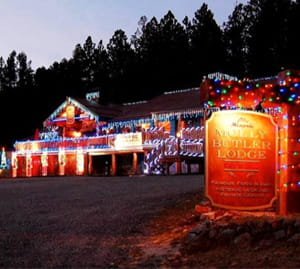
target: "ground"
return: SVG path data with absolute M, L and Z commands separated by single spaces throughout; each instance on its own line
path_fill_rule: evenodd
M 253 229 L 258 236 L 252 235 L 252 242 L 248 241 L 244 241 L 236 243 L 232 240 L 219 242 L 220 237 L 213 238 L 212 243 L 208 245 L 207 238 L 201 238 L 201 236 L 195 239 L 190 237 L 199 225 L 207 222 L 207 218 L 202 219 L 201 214 L 196 214 L 194 204 L 198 202 L 201 195 L 195 194 L 189 197 L 185 197 L 177 208 L 174 208 L 155 218 L 150 226 L 147 234 L 140 245 L 143 250 L 143 255 L 137 258 L 136 266 L 143 268 L 300 268 L 300 239 L 299 235 L 289 237 L 296 240 L 291 240 L 286 237 L 277 239 L 270 237 L 266 240 L 261 232 L 266 233 L 255 226 Z M 224 229 L 234 223 L 242 227 L 241 223 L 248 224 L 258 223 L 258 227 L 268 222 L 272 225 L 286 221 L 299 225 L 299 216 L 290 216 L 286 218 L 270 214 L 266 217 L 260 213 L 257 215 L 251 213 L 244 216 L 241 214 L 229 221 L 225 220 Z M 210 220 L 213 224 L 222 220 Z M 257 240 L 260 236 L 262 240 Z M 225 213 L 222 211 L 221 215 Z
M 94 177 L 14 179 L 0 179 L 0 267 L 87 267 L 110 268 L 243 268 L 271 267 L 292 268 L 300 267 L 300 241 L 297 236 L 300 225 L 299 219 L 292 217 L 284 219 L 271 215 L 267 219 L 263 216 L 248 216 L 218 211 L 208 214 L 196 212 L 195 207 L 203 199 L 203 177 L 199 175 L 194 176 L 98 178 Z M 235 237 L 231 237 L 230 231 L 236 231 Z M 211 232 L 217 230 L 217 236 Z

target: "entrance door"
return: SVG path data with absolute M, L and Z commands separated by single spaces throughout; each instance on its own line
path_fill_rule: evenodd
M 111 155 L 100 155 L 98 156 L 92 156 L 92 175 L 99 176 L 110 176 L 111 174 Z

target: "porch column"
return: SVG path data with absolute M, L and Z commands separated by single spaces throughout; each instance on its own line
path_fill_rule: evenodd
M 84 175 L 87 176 L 89 175 L 89 153 L 85 153 L 87 154 L 84 154 Z
M 89 153 L 88 156 L 88 175 L 92 175 L 93 171 L 93 168 L 92 157 Z
M 112 176 L 116 176 L 117 174 L 117 160 L 116 156 L 117 158 L 116 154 L 112 154 Z
M 181 165 L 181 161 L 179 157 L 176 162 L 176 174 L 181 174 L 182 172 Z
M 138 155 L 135 151 L 133 154 L 133 173 L 136 174 L 137 174 L 138 159 Z
M 191 163 L 189 162 L 187 162 L 187 170 L 188 168 L 187 173 L 190 174 L 191 174 Z M 199 166 L 200 168 L 200 165 Z

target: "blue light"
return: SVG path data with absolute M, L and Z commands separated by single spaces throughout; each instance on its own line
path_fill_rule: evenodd
M 295 82 L 294 87 L 299 88 L 300 88 L 300 83 L 296 83 Z

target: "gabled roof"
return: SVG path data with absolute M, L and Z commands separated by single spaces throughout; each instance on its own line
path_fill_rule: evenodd
M 106 105 L 102 105 L 90 102 L 85 99 L 81 98 L 72 98 L 77 101 L 86 107 L 87 109 L 100 117 L 109 118 L 113 118 L 121 114 L 122 112 L 122 107 L 119 105 L 112 104 Z
M 200 107 L 200 92 L 199 88 L 190 88 L 192 89 L 180 90 L 172 92 L 166 92 L 162 95 L 156 97 L 151 100 L 152 113 L 153 111 L 154 113 L 161 112 L 182 111 Z
M 67 97 L 65 101 L 52 113 L 50 115 L 44 122 L 44 126 L 46 125 L 48 121 L 50 121 L 54 119 L 70 104 L 74 105 L 74 106 L 79 108 L 84 111 L 91 116 L 91 117 L 96 119 L 97 121 L 98 119 L 99 115 L 87 107 L 79 101 L 78 102 L 75 98 Z
M 132 118 L 149 117 L 154 113 L 178 112 L 187 111 L 191 109 L 200 109 L 200 92 L 199 88 L 190 88 L 192 89 L 180 90 L 171 92 L 167 92 L 148 101 L 135 103 L 128 105 L 123 105 L 122 109 L 122 113 L 113 120 L 124 120 Z
M 105 120 L 118 121 L 142 118 L 150 118 L 153 113 L 160 114 L 158 113 L 178 112 L 182 112 L 200 108 L 200 92 L 199 88 L 190 88 L 192 89 L 181 90 L 170 92 L 166 92 L 163 94 L 147 101 L 123 104 L 124 105 L 102 105 L 90 102 L 82 98 L 67 97 L 65 101 L 44 121 L 44 126 L 48 120 L 49 121 L 57 117 L 65 108 L 68 104 L 72 104 L 89 114 L 98 121 L 102 118 Z

